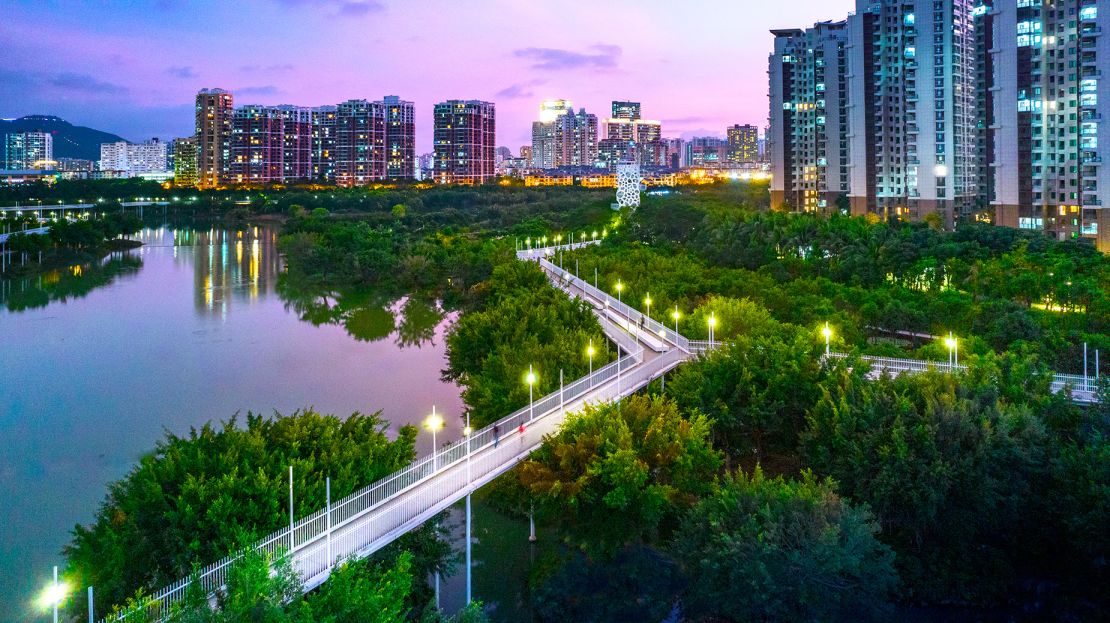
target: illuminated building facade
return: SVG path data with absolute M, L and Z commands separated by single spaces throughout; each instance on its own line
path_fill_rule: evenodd
M 336 118 L 335 179 L 336 185 L 348 187 L 361 185 L 386 179 L 385 133 L 385 105 L 381 102 L 373 102 L 366 100 L 349 100 L 337 105 Z
M 312 179 L 319 182 L 328 183 L 335 183 L 335 164 L 337 107 L 332 105 L 311 108 L 312 137 L 311 141 L 312 159 Z
M 275 107 L 282 120 L 282 181 L 286 183 L 309 180 L 313 178 L 312 144 L 313 130 L 311 109 L 297 106 L 283 105 Z
M 661 122 L 641 119 L 641 106 L 639 102 L 623 101 L 613 101 L 611 108 L 612 116 L 605 120 L 605 137 L 599 143 L 598 164 L 612 169 L 620 162 L 638 162 L 645 165 L 661 166 L 665 164 L 665 148 L 661 141 Z
M 386 118 L 385 132 L 386 138 L 386 178 L 391 180 L 406 179 L 413 179 L 416 174 L 415 137 L 415 106 L 413 102 L 401 100 L 398 96 L 386 96 L 383 101 Z
M 667 138 L 662 140 L 664 155 L 664 166 L 677 170 L 686 167 L 685 141 L 680 138 Z
M 121 177 L 133 177 L 145 173 L 165 173 L 168 169 L 168 161 L 167 144 L 155 138 L 141 143 L 131 143 L 124 141 L 100 144 L 100 152 L 99 169 L 103 171 L 116 171 L 122 173 Z
M 256 105 L 247 105 L 234 110 L 232 117 L 232 145 L 229 181 L 235 184 L 266 184 L 282 182 L 284 173 L 284 120 L 282 112 L 276 108 Z
M 532 123 L 532 167 L 546 169 L 570 166 L 593 166 L 597 160 L 598 146 L 598 127 L 596 115 L 589 114 L 582 108 L 575 114 L 572 104 L 569 100 L 548 100 L 541 103 L 540 120 Z
M 195 137 L 175 138 L 173 143 L 174 159 L 174 184 L 181 187 L 196 186 L 198 179 L 197 171 L 198 145 Z
M 757 162 L 759 158 L 759 145 L 758 128 L 753 125 L 737 125 L 727 127 L 728 153 L 728 161 L 732 164 L 748 164 Z
M 724 167 L 728 161 L 728 141 L 717 137 L 693 137 L 685 143 L 686 155 L 686 166 L 690 168 L 698 168 L 715 169 Z
M 847 58 L 849 43 L 847 22 L 820 22 L 808 29 L 774 30 L 774 50 L 769 59 L 770 126 L 765 137 L 771 156 L 772 180 L 770 190 L 772 208 L 811 212 L 826 211 L 836 204 L 836 199 L 850 190 Z M 739 146 L 756 134 L 754 126 L 735 126 L 729 129 L 729 160 L 739 155 Z
M 974 14 L 979 26 L 980 50 L 988 53 L 981 60 L 986 134 L 981 147 L 988 152 L 993 191 L 990 197 L 997 225 L 1040 230 L 1060 240 L 1083 237 L 1092 238 L 1100 250 L 1110 253 L 1110 173 L 1101 156 L 1110 142 L 1107 118 L 1110 113 L 1110 81 L 1101 74 L 1110 59 L 1110 43 L 1100 27 L 1110 6 L 1091 0 L 1060 0 L 1041 2 L 979 2 Z
M 876 213 L 888 217 L 918 220 L 935 213 L 950 227 L 956 215 L 971 213 L 978 195 L 975 157 L 977 112 L 975 108 L 975 46 L 971 0 L 857 0 L 857 12 L 847 20 L 850 39 L 849 74 L 854 77 L 849 88 L 852 161 L 850 197 L 852 214 Z
M 15 170 L 53 169 L 53 136 L 47 132 L 33 131 L 7 134 L 4 138 L 4 169 Z
M 493 103 L 475 100 L 450 100 L 435 104 L 433 113 L 434 123 L 433 136 L 435 153 L 434 176 L 437 183 L 446 184 L 481 184 L 495 176 L 494 154 L 495 150 L 495 107 Z
M 198 186 L 204 188 L 216 187 L 227 180 L 230 170 L 233 102 L 232 93 L 222 89 L 203 89 L 196 95 L 195 120 L 196 139 L 198 143 Z

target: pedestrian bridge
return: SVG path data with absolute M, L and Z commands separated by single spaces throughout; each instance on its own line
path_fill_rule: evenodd
M 295 570 L 304 578 L 307 591 L 325 582 L 336 564 L 350 557 L 366 557 L 443 511 L 519 463 L 542 444 L 545 436 L 557 432 L 567 415 L 590 405 L 626 397 L 685 361 L 701 355 L 719 345 L 702 341 L 691 341 L 547 260 L 558 248 L 518 249 L 518 260 L 536 261 L 555 286 L 591 306 L 608 338 L 619 346 L 618 359 L 497 421 L 498 434 L 494 435 L 494 424 L 435 450 L 432 455 L 419 458 L 407 467 L 340 500 L 329 500 L 325 507 L 277 531 L 255 545 L 255 549 L 269 553 L 290 552 Z M 152 600 L 143 608 L 104 617 L 102 623 L 165 617 L 184 597 L 191 579 L 186 577 L 152 594 Z M 861 357 L 871 365 L 871 374 L 918 372 L 930 369 L 949 369 L 947 364 L 912 360 Z M 211 594 L 224 585 L 230 567 L 238 557 L 234 554 L 201 569 L 195 580 Z M 1057 391 L 1070 386 L 1074 400 L 1088 402 L 1098 399 L 1089 382 L 1077 393 L 1075 378 L 1057 374 L 1053 389 Z M 596 243 L 592 241 L 557 247 L 565 251 Z M 830 352 L 829 357 L 842 358 L 848 355 Z

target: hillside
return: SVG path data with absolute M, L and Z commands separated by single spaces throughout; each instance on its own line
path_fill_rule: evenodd
M 125 140 L 117 135 L 81 126 L 75 126 L 56 116 L 30 115 L 13 120 L 0 120 L 0 135 L 4 134 L 31 131 L 47 131 L 53 135 L 54 158 L 76 158 L 92 160 L 98 160 L 100 156 L 100 144 Z

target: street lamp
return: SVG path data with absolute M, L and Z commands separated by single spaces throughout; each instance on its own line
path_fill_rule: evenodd
M 825 341 L 825 354 L 827 358 L 830 353 L 830 340 L 832 333 L 832 331 L 827 321 L 821 331 L 821 332 L 824 337 Z
M 945 340 L 945 344 L 949 350 L 949 365 L 950 369 L 957 365 L 958 365 L 958 343 L 951 331 Z
M 677 337 L 678 331 L 678 322 L 680 317 L 680 313 L 677 305 L 677 303 L 673 312 L 672 311 L 672 316 L 675 322 L 675 333 Z
M 444 426 L 444 421 L 442 417 L 437 414 L 435 406 L 433 406 L 432 414 L 426 418 L 424 424 L 427 429 L 431 431 L 433 438 L 433 471 L 438 471 L 438 448 L 436 444 L 436 432 Z
M 621 293 L 623 289 L 623 285 L 621 281 L 618 278 L 618 281 L 616 285 L 616 289 L 618 296 L 618 303 L 620 303 Z
M 58 578 L 58 568 L 54 565 L 53 572 L 53 583 L 44 589 L 39 599 L 39 605 L 44 609 L 53 609 L 53 622 L 58 623 L 58 607 L 65 599 L 69 591 L 69 586 L 64 582 L 59 583 Z
M 593 345 L 592 338 L 589 340 L 589 344 L 587 348 L 587 353 L 589 361 L 590 383 L 591 388 L 592 386 L 592 361 L 596 351 Z
M 648 292 L 645 298 L 646 314 L 648 319 L 650 320 L 650 308 L 652 300 Z
M 533 386 L 536 381 L 536 376 L 534 373 L 532 365 L 530 364 L 528 373 L 526 374 L 525 381 L 529 387 L 529 420 L 530 422 L 534 420 Z
M 592 238 L 595 239 L 597 238 L 598 234 L 597 230 L 593 230 L 592 234 Z
M 712 348 L 714 344 L 714 332 L 717 322 L 715 317 L 715 313 L 711 312 L 707 322 L 709 330 L 709 338 L 710 348 Z

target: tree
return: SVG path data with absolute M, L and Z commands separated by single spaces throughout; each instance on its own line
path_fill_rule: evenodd
M 838 495 L 831 480 L 819 481 L 808 470 L 798 479 L 767 479 L 758 467 L 749 475 L 742 472 L 727 475 L 713 493 L 689 510 L 670 547 L 689 580 L 686 603 L 690 615 L 739 621 L 810 621 L 880 619 L 889 614 L 888 602 L 897 583 L 892 551 L 875 538 L 878 528 L 867 509 L 853 506 Z
M 541 515 L 561 524 L 565 539 L 597 555 L 613 552 L 628 544 L 649 542 L 670 528 L 679 511 L 693 503 L 697 496 L 709 490 L 709 482 L 720 465 L 720 456 L 709 444 L 709 423 L 701 414 L 683 418 L 674 403 L 661 397 L 634 396 L 620 403 L 586 407 L 581 413 L 569 416 L 558 433 L 552 436 L 519 469 L 520 482 L 532 492 Z
M 288 469 L 293 466 L 298 515 L 304 515 L 325 505 L 325 478 L 331 477 L 333 499 L 338 499 L 408 464 L 414 456 L 415 428 L 402 427 L 395 442 L 387 439 L 380 416 L 355 414 L 345 420 L 304 410 L 289 416 L 268 418 L 248 413 L 244 428 L 235 416 L 218 428 L 210 423 L 181 438 L 171 433 L 123 479 L 113 484 L 92 525 L 75 527 L 72 542 L 64 548 L 69 565 L 67 575 L 80 584 L 97 586 L 98 610 L 120 603 L 140 587 L 155 589 L 189 573 L 195 564 L 208 564 L 281 527 L 288 521 Z

